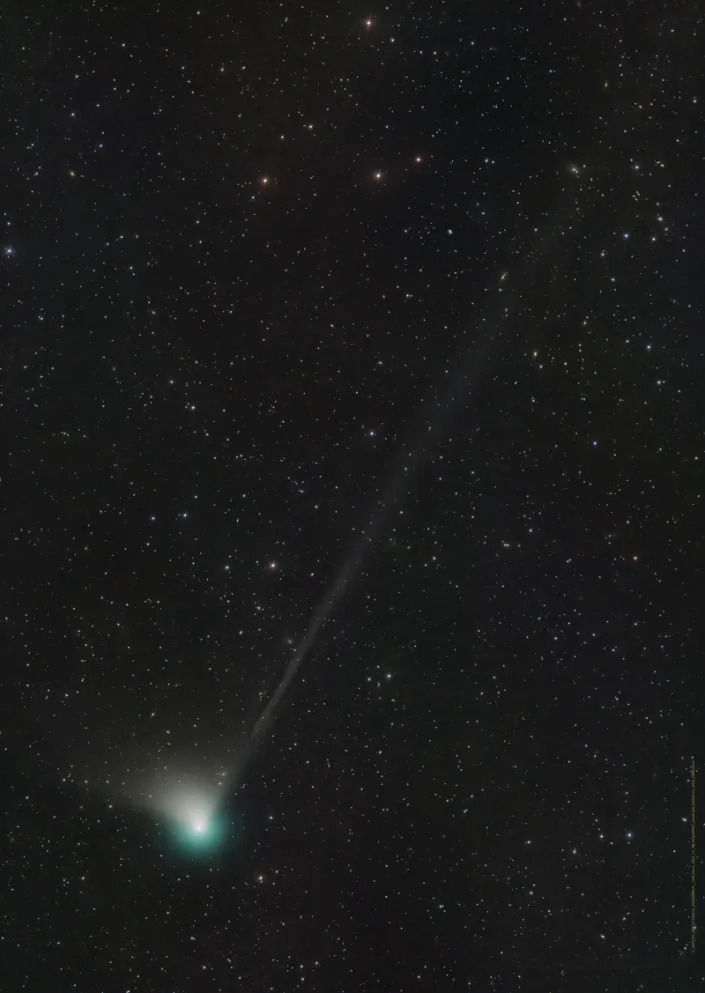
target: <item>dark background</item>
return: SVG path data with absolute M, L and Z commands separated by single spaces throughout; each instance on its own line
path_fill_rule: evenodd
M 366 10 L 335 1 L 111 5 L 28 1 L 3 7 L 2 294 L 5 663 L 0 678 L 3 822 L 0 971 L 2 991 L 421 991 L 701 991 L 705 974 L 690 950 L 691 756 L 702 755 L 703 234 L 702 14 L 697 3 L 408 2 Z M 223 804 L 233 835 L 225 850 L 197 859 L 175 849 L 139 803 L 133 782 L 167 763 L 238 768 Z M 246 737 L 374 509 L 390 472 L 397 496 L 354 583 L 326 624 L 267 735 L 242 769 Z M 415 471 L 396 473 L 401 450 L 414 456 Z

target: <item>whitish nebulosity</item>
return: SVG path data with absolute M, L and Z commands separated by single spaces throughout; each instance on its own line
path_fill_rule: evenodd
M 214 849 L 224 840 L 226 823 L 222 810 L 224 794 L 224 776 L 212 777 L 206 773 L 182 773 L 175 770 L 157 778 L 142 792 L 140 797 L 133 796 L 133 802 L 147 809 L 159 819 L 165 822 L 179 845 L 187 849 L 204 851 Z
M 193 782 L 179 783 L 166 790 L 160 804 L 180 844 L 194 850 L 211 850 L 219 845 L 223 839 L 224 829 L 223 817 L 218 808 L 219 793 L 217 787 L 210 787 L 204 783 Z

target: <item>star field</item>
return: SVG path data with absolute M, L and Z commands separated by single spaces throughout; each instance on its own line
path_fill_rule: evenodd
M 154 993 L 340 991 L 532 993 L 702 990 L 705 979 L 692 913 L 692 772 L 702 764 L 703 256 L 702 12 L 694 2 L 409 3 L 364 9 L 328 2 L 110 5 L 30 2 L 4 13 L 5 120 L 0 281 L 2 287 L 5 535 L 3 583 L 5 656 L 0 685 L 5 880 L 0 908 L 1 989 Z

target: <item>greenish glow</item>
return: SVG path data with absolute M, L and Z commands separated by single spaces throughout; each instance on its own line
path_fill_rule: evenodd
M 205 853 L 217 849 L 222 843 L 226 835 L 224 819 L 216 813 L 204 814 L 199 813 L 192 818 L 180 818 L 176 821 L 175 828 L 176 839 L 181 847 L 194 853 Z
M 147 796 L 147 804 L 157 816 L 159 839 L 165 846 L 164 856 L 176 865 L 184 859 L 203 862 L 209 866 L 228 859 L 236 853 L 241 843 L 243 828 L 240 815 L 234 811 L 224 788 L 224 776 L 213 778 L 190 771 L 164 775 Z

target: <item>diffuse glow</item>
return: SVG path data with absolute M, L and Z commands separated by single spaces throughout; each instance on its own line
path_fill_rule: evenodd
M 223 821 L 218 809 L 219 796 L 216 788 L 209 789 L 205 785 L 195 782 L 179 783 L 166 790 L 162 800 L 163 810 L 174 829 L 178 840 L 188 847 L 196 849 L 212 849 L 223 839 Z
M 169 830 L 179 846 L 192 851 L 212 851 L 224 841 L 227 833 L 227 823 L 222 808 L 224 790 L 222 777 L 214 781 L 208 776 L 172 774 L 169 778 L 151 788 L 144 798 L 146 807 L 166 821 Z

